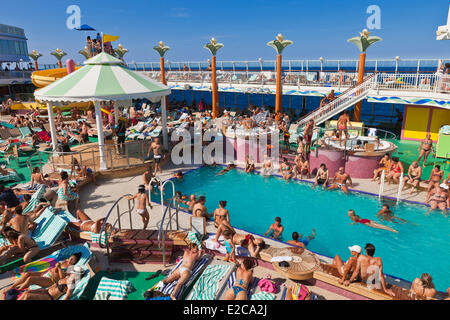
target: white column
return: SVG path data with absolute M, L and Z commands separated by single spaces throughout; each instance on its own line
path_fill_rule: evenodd
M 57 150 L 56 149 L 57 143 L 57 136 L 56 132 L 55 123 L 53 112 L 53 108 L 51 104 L 49 103 L 47 103 L 47 107 L 48 111 L 49 119 L 50 130 L 53 147 L 53 151 Z
M 162 97 L 161 98 L 161 106 L 162 122 L 163 142 L 164 149 L 168 150 L 168 140 L 167 121 L 166 102 L 166 97 L 164 96 Z
M 114 111 L 115 125 L 117 125 L 119 120 L 119 109 L 117 103 L 118 105 L 118 101 L 114 102 Z
M 100 158 L 100 170 L 106 170 L 107 168 L 106 157 L 104 141 L 104 137 L 101 111 L 100 102 L 96 101 L 95 104 L 95 109 L 96 121 L 98 133 L 98 139 Z

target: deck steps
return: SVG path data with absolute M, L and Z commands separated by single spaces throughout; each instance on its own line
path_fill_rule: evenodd
M 173 252 L 174 240 L 168 238 L 168 234 L 164 242 L 164 253 L 158 246 L 158 230 L 120 230 L 113 235 L 110 239 L 109 247 L 110 249 L 110 260 L 114 262 L 121 262 L 125 263 L 129 262 L 144 263 L 162 263 L 164 257 L 166 261 L 170 261 Z

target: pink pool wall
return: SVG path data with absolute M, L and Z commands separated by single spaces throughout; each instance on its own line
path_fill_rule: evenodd
M 343 158 L 343 152 L 339 152 L 326 150 L 320 150 L 319 148 L 317 158 L 316 156 L 316 152 L 314 151 L 311 152 L 309 160 L 310 164 L 311 171 L 314 175 L 322 162 L 324 163 L 328 169 L 330 178 L 334 176 L 334 174 L 338 171 L 339 167 L 345 167 L 345 161 Z
M 347 162 L 345 167 L 348 174 L 353 178 L 368 179 L 373 177 L 373 173 L 375 169 L 379 168 L 379 162 L 383 156 L 376 157 L 348 156 Z

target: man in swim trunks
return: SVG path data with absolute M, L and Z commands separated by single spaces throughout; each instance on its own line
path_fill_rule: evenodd
M 159 138 L 155 138 L 153 142 L 152 142 L 148 152 L 147 157 L 150 157 L 150 153 L 153 153 L 153 157 L 155 162 L 155 168 L 154 175 L 155 177 L 158 172 L 162 174 L 162 170 L 160 164 L 160 163 L 163 158 L 163 150 L 162 146 L 159 141 Z
M 194 218 L 195 217 L 205 217 L 208 221 L 212 216 L 207 212 L 207 208 L 205 206 L 206 200 L 205 196 L 200 196 L 198 199 L 198 200 L 194 205 L 192 210 Z
M 357 266 L 357 261 L 362 251 L 361 247 L 357 245 L 352 246 L 347 248 L 350 250 L 351 256 L 345 264 L 342 259 L 339 255 L 336 255 L 333 260 L 333 264 L 336 268 L 339 273 L 342 277 L 338 280 L 339 284 L 347 286 L 351 283 L 347 278 L 352 275 L 355 271 Z
M 307 175 L 305 176 L 309 179 L 310 169 L 309 161 L 305 158 L 303 154 L 298 154 L 295 158 L 294 163 L 295 161 L 294 172 L 294 177 L 298 179 L 298 174 L 300 174 L 300 180 L 304 179 L 303 178 L 303 175 Z
M 138 193 L 136 195 L 128 197 L 126 198 L 129 200 L 137 199 L 138 200 L 137 209 L 136 208 L 137 213 L 141 216 L 143 224 L 143 230 L 145 230 L 146 229 L 149 222 L 149 214 L 147 210 L 147 206 L 149 206 L 151 210 L 152 209 L 153 209 L 146 192 L 145 186 L 144 185 L 140 185 L 138 189 Z
M 29 235 L 30 227 L 32 228 L 36 225 L 29 219 L 31 218 L 27 215 L 23 215 L 22 212 L 23 211 L 21 206 L 17 206 L 14 210 L 14 214 L 15 214 L 9 221 L 9 225 L 15 230 L 21 234 L 28 235 Z
M 340 189 L 346 194 L 348 194 L 347 182 L 348 180 L 350 188 L 353 188 L 353 186 L 351 178 L 349 174 L 345 173 L 345 171 L 344 167 L 340 167 L 338 171 L 333 178 L 331 182 L 331 186 L 327 189 L 330 190 Z
M 373 274 L 377 273 L 379 274 L 374 278 L 380 280 L 382 288 L 385 293 L 391 296 L 395 295 L 393 291 L 387 288 L 384 274 L 383 273 L 383 264 L 381 258 L 377 257 L 374 257 L 375 250 L 375 246 L 369 243 L 365 247 L 366 256 L 362 254 L 358 257 L 356 270 L 351 277 L 349 281 L 353 282 L 357 279 L 358 275 L 362 280 L 367 282 L 370 276 L 375 275 Z
M 442 185 L 444 172 L 440 169 L 440 165 L 436 165 L 432 170 L 430 174 L 430 176 L 427 182 L 429 183 L 428 185 L 427 194 L 427 198 L 428 200 L 430 196 L 434 189 L 438 189 L 441 184 Z
M 377 217 L 381 220 L 392 222 L 396 222 L 392 220 L 398 220 L 403 222 L 406 223 L 407 221 L 401 218 L 394 216 L 393 212 L 390 210 L 389 205 L 385 204 L 386 205 L 383 205 L 381 210 L 377 213 Z
M 253 278 L 253 271 L 252 269 L 255 265 L 253 261 L 249 259 L 244 259 L 241 265 L 237 268 L 236 273 L 236 280 L 231 288 L 226 292 L 224 296 L 224 300 L 247 300 L 248 291 L 248 287 L 251 282 L 252 284 Z
M 281 224 L 281 218 L 276 216 L 275 221 L 265 233 L 264 236 L 267 236 L 272 230 L 272 234 L 269 237 L 273 239 L 277 239 L 281 238 L 284 228 Z
M 195 264 L 200 258 L 202 254 L 202 250 L 200 250 L 196 244 L 190 243 L 189 248 L 184 250 L 183 261 L 179 267 L 170 275 L 163 280 L 162 279 L 163 284 L 168 284 L 174 281 L 178 281 L 171 295 L 170 296 L 172 300 L 176 300 L 178 292 L 184 284 L 188 281 L 191 276 L 193 268 Z
M 422 172 L 422 167 L 420 167 L 418 162 L 417 161 L 413 161 L 408 170 L 408 176 L 404 177 L 404 183 L 403 190 L 409 182 L 412 186 L 411 190 L 408 194 L 412 194 L 414 190 L 418 190 L 420 179 Z
M 386 226 L 375 222 L 369 219 L 363 219 L 357 215 L 356 214 L 354 210 L 348 210 L 348 215 L 352 221 L 351 225 L 353 225 L 359 223 L 373 228 L 386 230 L 391 232 L 398 233 L 398 231 Z
M 347 125 L 349 125 L 351 129 L 353 129 L 352 128 L 348 112 L 348 110 L 345 110 L 338 119 L 337 124 L 338 131 L 339 145 L 342 146 L 342 132 L 345 136 L 344 141 L 344 145 L 346 145 L 346 142 L 349 136 L 348 131 Z
M 419 158 L 418 156 L 417 162 L 420 162 L 421 158 L 424 157 L 423 164 L 424 169 L 425 167 L 427 158 L 429 154 L 433 152 L 433 140 L 432 142 L 430 133 L 427 133 L 426 136 L 427 137 L 423 140 L 422 141 L 418 149 L 419 153 Z
M 311 119 L 306 125 L 304 130 L 305 148 L 305 153 L 306 155 L 310 153 L 311 146 L 312 142 L 313 131 L 315 126 L 315 123 L 314 119 Z
M 329 174 L 326 164 L 322 163 L 319 168 L 316 175 L 315 180 L 315 182 L 312 188 L 314 188 L 318 185 L 322 185 L 323 189 L 324 189 L 327 187 L 329 178 Z

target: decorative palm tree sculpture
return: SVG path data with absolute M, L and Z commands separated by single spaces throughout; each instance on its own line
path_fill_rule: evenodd
M 275 49 L 277 53 L 277 63 L 276 86 L 276 100 L 275 111 L 277 115 L 282 111 L 282 94 L 281 77 L 282 57 L 282 53 L 285 48 L 289 45 L 293 44 L 293 41 L 288 40 L 284 40 L 283 34 L 278 34 L 275 40 L 268 42 L 267 45 Z
M 87 59 L 91 58 L 90 57 L 89 52 L 89 50 L 87 46 L 85 46 L 84 49 L 79 51 L 78 53 L 82 55 Z
M 209 43 L 205 44 L 204 47 L 205 48 L 209 50 L 212 56 L 211 63 L 211 69 L 212 75 L 211 73 L 212 85 L 212 94 L 213 114 L 213 118 L 215 118 L 219 116 L 219 100 L 217 84 L 216 79 L 216 54 L 218 50 L 224 46 L 222 43 L 217 43 L 216 39 L 212 38 Z
M 161 78 L 161 82 L 166 85 L 165 68 L 164 56 L 167 51 L 171 49 L 169 48 L 171 47 L 165 46 L 163 41 L 160 41 L 158 45 L 152 48 L 159 53 L 160 57 L 160 62 Z
M 123 58 L 124 56 L 128 51 L 128 49 L 124 48 L 120 43 L 116 49 L 114 49 L 114 51 L 123 62 L 124 60 Z
M 382 40 L 380 37 L 370 36 L 370 32 L 366 29 L 361 32 L 359 37 L 354 37 L 348 40 L 349 43 L 352 43 L 357 46 L 360 51 L 359 65 L 358 76 L 358 85 L 362 83 L 364 79 L 365 64 L 366 56 L 366 52 L 369 47 L 373 44 Z M 355 121 L 359 122 L 360 121 L 362 105 L 362 100 L 355 105 L 355 109 L 354 113 Z
M 61 68 L 62 68 L 62 63 L 61 61 L 63 57 L 67 55 L 68 54 L 64 52 L 60 49 L 58 47 L 55 51 L 50 53 L 52 55 L 56 57 L 58 61 L 58 67 Z
M 28 55 L 34 62 L 35 67 L 35 71 L 38 71 L 38 60 L 42 55 L 43 54 L 39 53 L 35 50 L 33 50 L 31 54 L 30 52 Z

